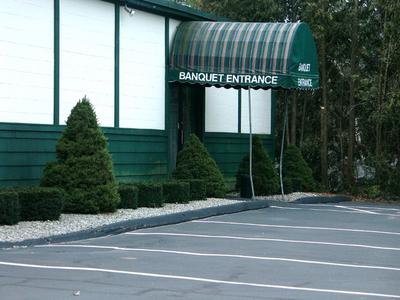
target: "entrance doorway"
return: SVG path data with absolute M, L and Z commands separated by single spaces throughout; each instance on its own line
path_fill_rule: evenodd
M 170 116 L 169 114 L 170 124 L 169 140 L 170 148 L 170 158 L 171 164 L 174 168 L 176 164 L 176 157 L 178 152 L 183 149 L 183 145 L 192 133 L 196 134 L 201 141 L 203 138 L 205 119 L 205 88 L 201 86 L 195 85 L 174 84 L 171 86 L 170 111 Z

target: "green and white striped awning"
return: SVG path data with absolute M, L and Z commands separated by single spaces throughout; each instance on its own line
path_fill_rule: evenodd
M 301 89 L 314 89 L 319 87 L 319 78 L 316 46 L 311 31 L 306 23 L 252 23 L 230 22 L 183 22 L 177 29 L 171 51 L 169 67 L 169 82 L 176 82 L 174 81 L 198 84 L 241 88 L 239 87 Z

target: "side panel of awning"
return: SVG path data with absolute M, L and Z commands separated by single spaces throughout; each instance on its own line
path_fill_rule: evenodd
M 230 87 L 281 88 L 314 89 L 319 87 L 318 61 L 315 43 L 308 25 L 304 23 L 251 23 L 229 22 L 184 22 L 178 27 L 171 51 L 169 75 L 169 82 L 175 81 L 198 84 Z

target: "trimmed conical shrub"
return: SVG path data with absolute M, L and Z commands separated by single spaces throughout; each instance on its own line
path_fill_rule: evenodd
M 66 193 L 64 212 L 73 213 L 86 213 L 93 214 L 101 212 L 110 212 L 115 211 L 120 200 L 117 185 L 113 174 L 111 157 L 107 149 L 107 144 L 106 139 L 98 124 L 94 110 L 88 99 L 84 98 L 76 104 L 67 120 L 67 125 L 63 133 L 56 146 L 57 161 L 48 164 L 45 168 L 43 177 L 41 182 L 42 186 L 54 186 L 64 189 Z
M 300 150 L 294 145 L 289 145 L 286 150 L 284 154 L 283 165 L 283 171 L 284 187 L 285 193 L 298 192 L 307 192 L 316 190 L 316 183 L 313 177 L 311 168 L 307 164 L 302 155 Z
M 257 136 L 253 137 L 252 145 L 253 159 L 252 164 L 254 191 L 256 195 L 271 195 L 277 193 L 279 189 L 279 179 L 275 170 L 273 164 L 266 151 L 262 144 L 261 139 Z M 239 191 L 241 187 L 241 176 L 249 176 L 249 154 L 245 155 L 240 164 L 239 169 L 236 176 L 236 187 Z
M 173 176 L 177 179 L 201 179 L 205 181 L 206 185 L 206 192 L 208 197 L 224 197 L 226 192 L 226 188 L 223 177 L 216 163 L 196 135 L 191 134 L 189 138 L 185 143 L 184 148 L 178 153 L 176 169 Z

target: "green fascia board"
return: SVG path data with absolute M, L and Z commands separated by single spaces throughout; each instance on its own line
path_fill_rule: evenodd
M 119 2 L 121 6 L 126 5 L 131 8 L 142 10 L 147 12 L 161 15 L 185 21 L 193 20 L 202 21 L 208 20 L 209 21 L 225 21 L 228 19 L 223 18 L 183 5 L 167 0 L 115 0 Z

